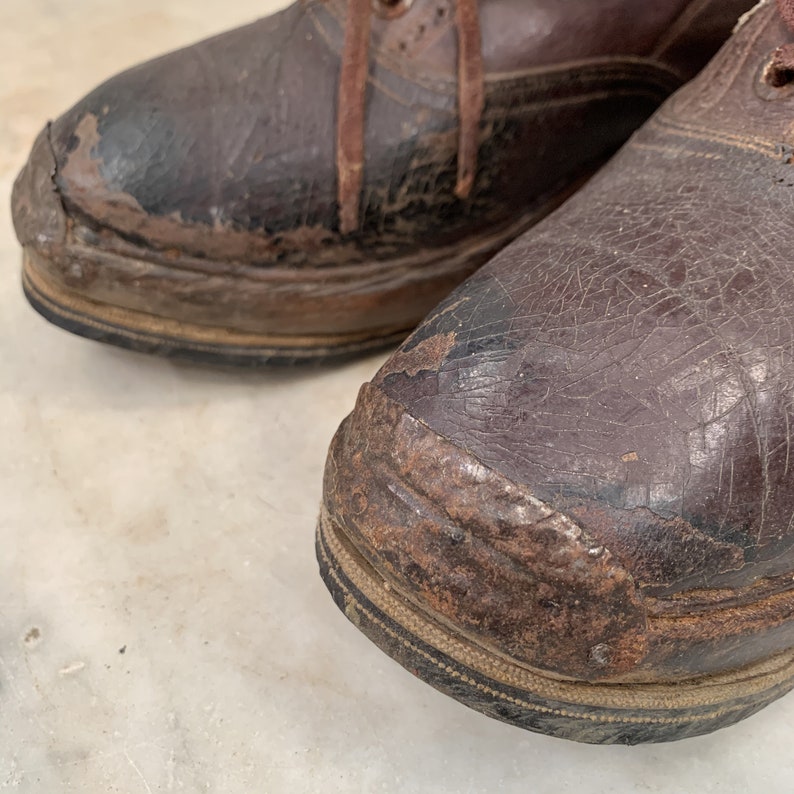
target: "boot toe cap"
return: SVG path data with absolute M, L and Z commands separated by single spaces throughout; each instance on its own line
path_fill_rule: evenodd
M 411 416 L 375 386 L 364 386 L 355 411 L 338 432 L 331 450 L 325 479 L 325 511 L 388 585 L 434 617 L 492 651 L 538 669 L 583 680 L 603 680 L 632 671 L 646 652 L 646 614 L 632 578 L 610 551 L 564 515 L 533 496 L 530 489 L 506 479 Z

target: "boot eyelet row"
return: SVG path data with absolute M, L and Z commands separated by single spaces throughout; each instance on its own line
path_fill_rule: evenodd
M 386 19 L 393 19 L 402 16 L 409 10 L 413 3 L 413 0 L 372 0 L 373 11 L 379 16 Z

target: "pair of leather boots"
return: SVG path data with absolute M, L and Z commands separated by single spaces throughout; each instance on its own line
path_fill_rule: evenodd
M 322 576 L 338 605 L 358 628 L 416 675 L 474 709 L 525 728 L 590 743 L 665 741 L 704 733 L 741 720 L 794 685 L 794 1 L 668 0 L 642 4 L 636 0 L 304 0 L 269 18 L 133 69 L 101 86 L 42 132 L 14 189 L 14 220 L 24 251 L 24 287 L 29 300 L 46 318 L 75 333 L 139 350 L 222 363 L 269 364 L 345 357 L 401 339 L 430 312 L 360 394 L 330 449 L 316 546 Z M 578 188 L 639 127 L 634 137 L 584 187 Z

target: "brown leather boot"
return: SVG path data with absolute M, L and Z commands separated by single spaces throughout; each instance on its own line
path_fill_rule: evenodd
M 604 170 L 562 208 L 514 243 L 445 300 L 361 391 L 356 409 L 338 431 L 328 460 L 318 550 L 323 578 L 346 615 L 389 654 L 440 690 L 498 719 L 557 736 L 596 743 L 666 741 L 707 732 L 741 720 L 794 686 L 794 268 L 794 1 L 780 2 L 762 2 L 700 76 L 670 99 Z
M 304 0 L 266 19 L 125 72 L 97 89 L 42 132 L 15 187 L 13 202 L 16 230 L 25 250 L 24 283 L 29 300 L 46 318 L 76 333 L 139 350 L 231 363 L 270 363 L 349 355 L 403 337 L 438 300 L 512 238 L 552 208 L 628 136 L 674 88 L 693 75 L 718 47 L 750 0 L 615 0 L 607 4 L 580 0 Z

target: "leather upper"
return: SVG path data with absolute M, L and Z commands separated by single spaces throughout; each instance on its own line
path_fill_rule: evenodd
M 668 101 L 603 170 L 560 209 L 514 242 L 442 302 L 362 390 L 355 410 L 334 439 L 326 471 L 325 510 L 389 587 L 489 651 L 562 677 L 611 682 L 682 680 L 772 659 L 794 644 L 794 472 L 791 429 L 794 423 L 794 276 L 791 264 L 794 191 L 794 81 L 773 89 L 765 76 L 776 49 L 794 40 L 772 3 L 760 4 L 706 69 Z
M 563 511 L 613 551 L 648 594 L 667 595 L 695 588 L 741 587 L 790 573 L 794 565 L 794 467 L 790 456 L 794 405 L 794 279 L 792 275 L 790 219 L 794 210 L 794 88 L 771 89 L 761 79 L 771 51 L 792 38 L 770 5 L 758 11 L 702 74 L 667 103 L 606 168 L 558 212 L 513 244 L 442 303 L 377 377 L 381 388 L 416 418 L 510 480 L 531 486 L 534 496 Z M 437 352 L 428 365 L 420 363 L 430 347 Z
M 457 124 L 454 8 L 450 0 L 417 0 L 397 19 L 376 19 L 372 32 L 370 80 L 366 94 L 365 171 L 360 230 L 347 236 L 338 233 L 334 130 L 345 2 L 305 0 L 265 19 L 136 67 L 106 82 L 51 125 L 50 140 L 56 163 L 55 181 L 68 212 L 89 228 L 111 231 L 145 248 L 178 253 L 250 264 L 325 265 L 410 255 L 413 251 L 451 244 L 514 222 L 517 210 L 542 200 L 614 150 L 666 94 L 701 65 L 748 2 L 710 3 L 667 0 L 637 8 L 636 0 L 558 3 L 554 0 L 484 0 L 480 5 L 486 84 L 479 171 L 472 195 L 463 201 L 454 197 Z

